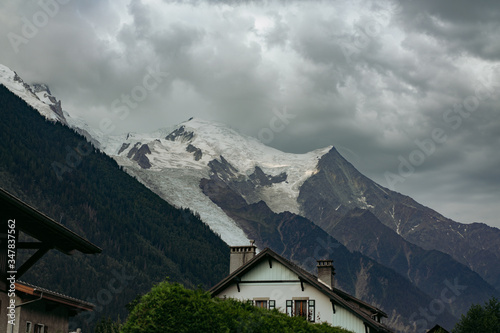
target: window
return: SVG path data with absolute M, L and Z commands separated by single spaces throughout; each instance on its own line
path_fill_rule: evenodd
M 287 300 L 286 303 L 286 311 L 287 315 L 292 316 L 293 314 L 293 305 L 292 307 L 293 301 L 291 300 Z
M 299 299 L 295 300 L 286 300 L 286 311 L 287 315 L 292 316 L 300 316 L 305 318 L 309 321 L 314 322 L 315 320 L 315 300 Z
M 255 306 L 258 307 L 267 309 L 267 300 L 256 300 L 255 302 Z
M 307 317 L 308 312 L 307 311 L 307 301 L 305 300 L 295 300 L 295 308 L 294 315 L 297 316 Z
M 42 324 L 36 324 L 34 327 L 34 333 L 44 333 L 44 325 Z
M 274 309 L 275 307 L 275 300 L 261 299 L 254 299 L 254 301 L 253 302 L 256 307 L 258 307 L 266 309 Z M 46 331 L 45 333 L 47 333 Z
M 269 300 L 269 298 L 261 297 L 256 297 L 258 298 L 254 298 L 253 301 L 254 306 L 261 308 L 268 309 L 274 309 L 275 307 L 275 300 Z
M 32 331 L 32 323 L 28 321 L 26 323 L 26 331 L 24 332 L 28 333 L 31 333 Z
M 308 319 L 311 322 L 315 322 L 315 300 L 309 300 L 309 304 Z

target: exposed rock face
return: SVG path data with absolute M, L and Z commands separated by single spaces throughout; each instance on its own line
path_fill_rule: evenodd
M 426 308 L 433 298 L 413 286 L 409 280 L 363 255 L 357 252 L 351 252 L 334 238 L 309 220 L 298 215 L 287 212 L 276 214 L 262 201 L 248 205 L 244 198 L 237 193 L 218 174 L 213 173 L 209 179 L 203 179 L 200 184 L 202 191 L 231 217 L 260 248 L 270 247 L 276 252 L 293 261 L 312 273 L 316 273 L 316 259 L 333 259 L 336 272 L 336 287 L 383 309 L 388 313 L 391 326 L 401 332 L 414 332 L 415 328 L 411 319 L 416 307 Z M 456 319 L 445 309 L 433 319 L 446 327 L 452 327 Z M 230 170 L 230 166 L 226 166 L 225 170 Z M 406 305 L 412 303 L 412 308 Z
M 30 85 L 24 82 L 20 76 L 14 71 L 13 81 L 21 85 L 25 89 L 26 94 L 44 104 L 50 108 L 51 112 L 42 111 L 38 109 L 42 114 L 49 117 L 49 119 L 57 120 L 66 125 L 69 125 L 64 115 L 61 105 L 61 101 L 56 99 L 51 93 L 49 88 L 46 84 L 40 83 L 35 83 Z M 49 113 L 53 112 L 53 114 Z
M 61 105 L 61 101 L 56 99 L 51 93 L 49 87 L 45 84 L 36 84 L 36 83 L 32 85 L 33 89 L 33 92 L 36 94 L 40 93 L 44 94 L 42 96 L 46 98 L 51 102 L 50 107 L 61 119 L 65 119 Z
M 174 141 L 178 139 L 180 137 L 182 141 L 189 141 L 194 137 L 194 133 L 189 131 L 185 131 L 185 127 L 183 125 L 176 130 L 166 136 L 165 139 L 172 141 Z
M 216 175 L 220 178 L 227 181 L 230 181 L 235 177 L 238 170 L 231 165 L 223 156 L 220 156 L 220 161 L 215 159 L 209 162 L 208 167 L 209 165 L 210 169 L 214 175 Z
M 142 146 L 140 142 L 139 142 L 134 145 L 134 146 L 128 153 L 127 157 L 137 162 L 141 168 L 146 169 L 152 168 L 149 160 L 146 155 L 147 154 L 151 154 L 151 152 L 147 144 L 143 144 Z
M 198 161 L 202 158 L 203 155 L 201 149 L 197 148 L 191 144 L 190 144 L 186 147 L 186 151 L 193 153 L 194 157 L 195 160 Z
M 333 148 L 329 153 L 324 155 L 318 163 L 318 172 L 307 179 L 301 187 L 298 199 L 301 209 L 301 214 L 316 223 L 328 232 L 332 232 L 344 215 L 354 208 L 361 208 L 369 210 L 386 226 L 408 241 L 428 250 L 438 250 L 450 255 L 456 260 L 480 274 L 485 280 L 500 291 L 500 230 L 478 223 L 469 225 L 458 223 L 444 217 L 435 211 L 418 203 L 409 197 L 380 186 L 360 173 Z
M 274 176 L 266 175 L 259 166 L 256 166 L 255 169 L 254 173 L 249 176 L 249 181 L 256 186 L 269 186 L 275 183 L 280 183 L 286 181 L 288 175 L 284 172 L 276 176 Z
M 135 154 L 138 150 L 138 149 L 142 144 L 141 142 L 137 142 L 134 146 L 135 147 L 131 148 L 127 155 L 127 158 L 132 159 Z
M 500 295 L 497 291 L 466 266 L 455 261 L 448 255 L 436 250 L 425 250 L 420 247 L 409 242 L 379 221 L 377 217 L 367 210 L 355 208 L 344 216 L 335 226 L 330 233 L 351 251 L 357 251 L 392 269 L 407 278 L 419 288 L 429 295 L 439 295 L 447 285 L 443 282 L 447 280 L 453 283 L 453 278 L 457 278 L 461 286 L 465 286 L 460 292 L 460 296 L 451 303 L 446 305 L 451 313 L 458 317 L 463 313 L 467 312 L 471 304 L 478 304 L 494 295 Z
M 32 91 L 30 86 L 22 80 L 20 76 L 16 73 L 15 72 L 14 81 L 21 83 L 24 87 L 26 89 Z
M 118 152 L 118 156 L 119 155 L 130 146 L 130 143 L 123 143 L 121 147 Z
M 259 166 L 255 166 L 254 172 L 247 176 L 238 175 L 238 170 L 225 160 L 224 156 L 220 156 L 220 160 L 213 160 L 209 162 L 209 166 L 213 175 L 224 181 L 229 188 L 245 199 L 247 203 L 255 203 L 261 201 L 260 196 L 260 189 L 270 186 L 273 184 L 284 182 L 287 178 L 287 174 L 284 172 L 276 176 L 266 175 Z

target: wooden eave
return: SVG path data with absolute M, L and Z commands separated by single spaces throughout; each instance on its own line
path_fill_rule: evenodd
M 1 188 L 0 189 L 0 195 L 1 215 L 3 220 L 15 219 L 17 229 L 40 241 L 42 244 L 32 243 L 25 244 L 26 248 L 33 247 L 52 249 L 56 249 L 66 254 L 70 254 L 76 250 L 85 254 L 94 254 L 101 253 L 102 249 L 75 233 L 61 224 L 55 221 Z

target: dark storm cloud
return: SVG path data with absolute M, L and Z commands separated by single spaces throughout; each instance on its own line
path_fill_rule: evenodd
M 439 128 L 446 137 L 444 142 L 433 142 L 435 148 L 411 174 L 395 184 L 395 190 L 407 194 L 448 216 L 463 222 L 481 220 L 499 226 L 498 212 L 493 209 L 500 197 L 499 174 L 500 156 L 496 153 L 500 140 L 500 122 L 497 117 L 500 101 L 499 40 L 499 4 L 492 2 L 399 0 L 395 1 L 160 1 L 121 0 L 117 1 L 61 1 L 55 14 L 16 50 L 7 36 L 9 32 L 22 36 L 23 25 L 43 9 L 37 1 L 0 3 L 1 62 L 15 70 L 28 81 L 47 82 L 68 112 L 81 116 L 98 129 L 102 118 L 111 118 L 116 128 L 115 133 L 130 131 L 152 131 L 159 127 L 171 126 L 194 116 L 225 123 L 259 139 L 278 113 L 287 114 L 285 126 L 264 140 L 270 145 L 289 152 L 301 153 L 332 144 L 361 171 L 384 186 L 389 186 L 387 172 L 397 175 L 400 161 L 414 157 L 422 142 L 433 140 L 433 132 Z M 159 84 L 138 103 L 131 104 L 129 116 L 119 118 L 113 111 L 113 105 L 122 105 L 153 71 L 158 75 Z
M 472 55 L 491 60 L 500 60 L 500 41 L 497 37 L 500 32 L 500 3 L 496 1 L 468 1 L 464 0 L 454 1 L 450 0 L 440 1 L 424 0 L 426 1 L 406 1 L 403 7 L 401 21 L 408 29 L 422 31 L 438 39 L 448 50 L 449 54 L 467 52 Z

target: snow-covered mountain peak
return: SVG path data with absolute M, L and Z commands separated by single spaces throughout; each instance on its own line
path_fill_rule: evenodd
M 295 154 L 285 153 L 265 145 L 256 139 L 242 134 L 226 125 L 197 118 L 192 118 L 171 128 L 164 128 L 148 133 L 130 133 L 112 136 L 88 125 L 83 119 L 70 117 L 61 107 L 61 103 L 52 95 L 48 86 L 44 84 L 26 84 L 16 73 L 5 66 L 0 65 L 0 82 L 48 119 L 61 122 L 83 135 L 98 148 L 114 158 L 126 171 L 170 203 L 179 207 L 187 207 L 199 213 L 201 218 L 230 245 L 239 245 L 249 243 L 246 234 L 221 208 L 205 195 L 200 187 L 202 179 L 222 177 L 250 204 L 263 200 L 275 212 L 288 211 L 298 213 L 300 209 L 297 200 L 301 185 L 316 172 L 319 159 L 329 151 L 330 147 L 303 154 Z M 230 170 L 229 174 L 223 174 L 225 169 Z
M 303 154 L 286 153 L 265 145 L 257 139 L 240 133 L 224 124 L 196 118 L 191 118 L 170 129 L 162 129 L 149 133 L 129 133 L 125 135 L 109 137 L 106 146 L 106 152 L 110 155 L 131 174 L 170 203 L 180 207 L 189 207 L 194 210 L 229 244 L 234 245 L 246 243 L 246 236 L 224 212 L 205 195 L 200 187 L 201 180 L 216 177 L 228 183 L 234 189 L 250 204 L 263 201 L 275 212 L 288 211 L 299 214 L 299 204 L 297 200 L 301 185 L 312 175 L 317 172 L 318 160 L 331 150 L 331 146 Z
M 40 92 L 45 93 L 49 94 L 47 95 L 52 95 L 49 88 L 47 84 L 41 83 L 36 83 L 32 84 L 32 89 L 35 94 Z
M 126 156 L 133 159 L 138 149 L 136 144 L 147 145 L 151 152 L 146 154 L 150 164 L 150 169 L 158 171 L 167 168 L 191 168 L 209 170 L 208 162 L 215 160 L 221 160 L 221 156 L 237 170 L 238 174 L 245 176 L 252 174 L 257 166 L 269 175 L 274 176 L 288 171 L 290 179 L 297 181 L 305 176 L 309 176 L 316 169 L 317 161 L 333 147 L 331 146 L 303 154 L 286 153 L 265 145 L 257 139 L 240 133 L 224 124 L 196 118 L 192 118 L 170 129 L 161 129 L 151 133 L 130 133 L 110 138 L 106 151 L 109 155 L 120 156 Z
M 255 138 L 250 136 L 244 135 L 224 124 L 195 118 L 192 118 L 187 121 L 180 124 L 168 135 L 164 138 L 171 141 L 189 145 L 201 150 L 204 155 L 208 155 L 209 160 L 218 159 L 222 156 L 232 165 L 242 173 L 248 174 L 253 172 L 256 166 L 266 169 L 270 174 L 275 175 L 281 173 L 285 169 L 301 161 L 304 162 L 307 169 L 315 168 L 317 163 L 317 157 L 322 156 L 330 150 L 332 146 L 320 149 L 304 154 L 298 154 L 286 153 L 271 147 L 267 146 Z
M 0 64 L 0 84 L 2 84 L 8 89 L 26 102 L 46 118 L 53 121 L 58 121 L 64 124 L 68 124 L 62 110 L 60 101 L 57 100 L 50 92 L 49 87 L 45 84 L 39 84 L 29 85 L 22 80 L 17 73 L 6 66 Z

